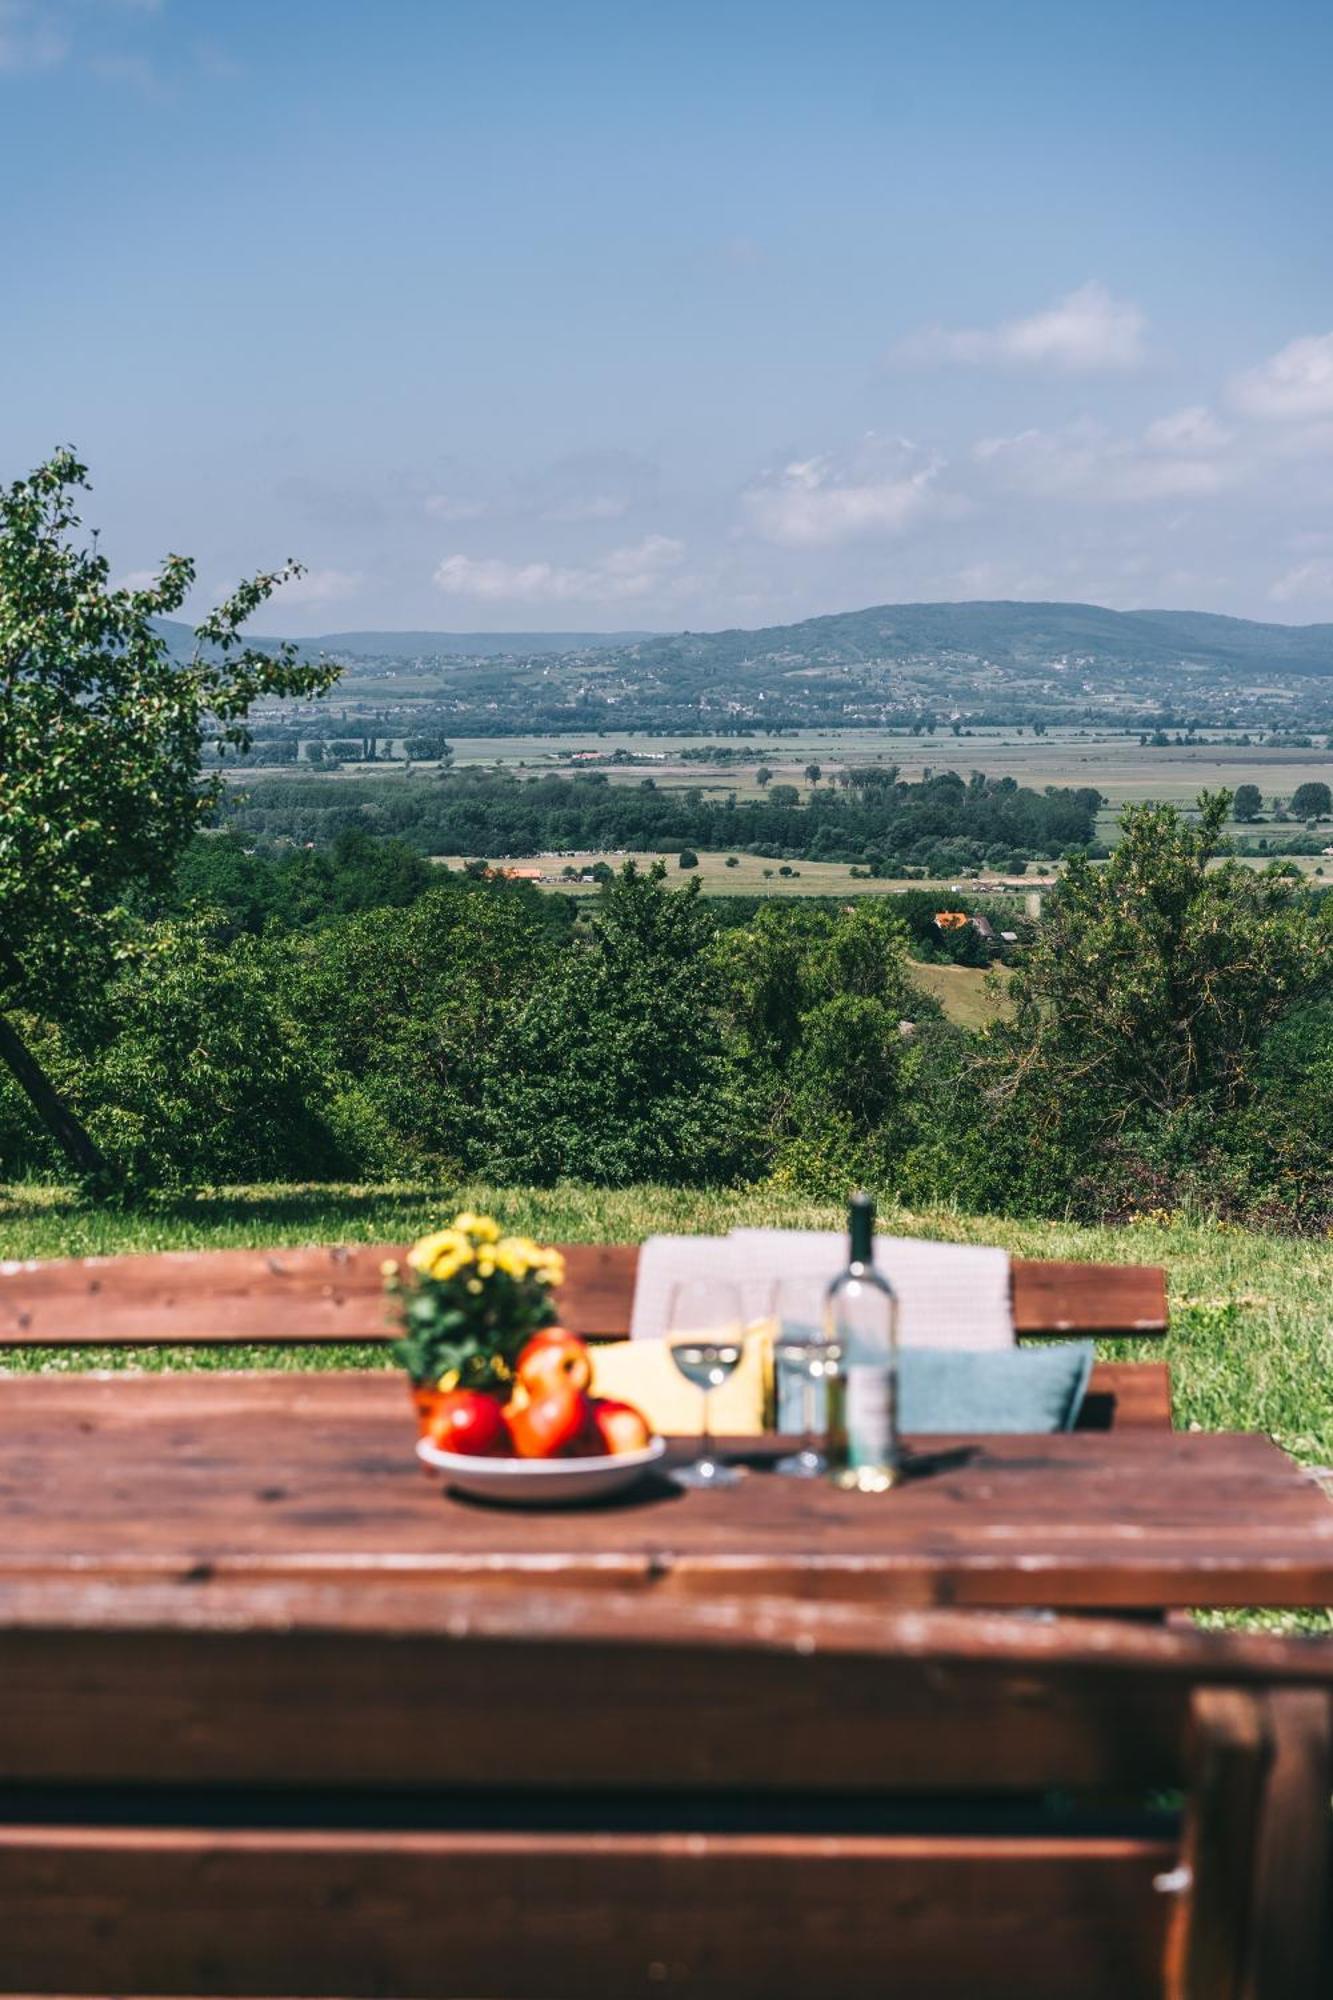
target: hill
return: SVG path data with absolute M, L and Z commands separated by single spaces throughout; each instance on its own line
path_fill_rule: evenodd
M 716 667 L 763 659 L 801 658 L 812 663 L 852 665 L 958 655 L 1017 665 L 1049 665 L 1069 659 L 1148 668 L 1182 664 L 1280 669 L 1319 674 L 1333 673 L 1333 625 L 1287 626 L 1189 611 L 1153 610 L 1122 612 L 1089 604 L 1004 601 L 970 601 L 889 605 L 818 617 L 785 626 L 650 638 L 634 645 L 633 654 L 646 664 L 678 660 Z
M 1124 612 L 1082 603 L 973 601 L 884 605 L 762 628 L 664 634 L 363 632 L 331 633 L 300 641 L 303 652 L 329 654 L 347 665 L 341 691 L 392 723 L 386 698 L 421 702 L 413 718 L 454 734 L 554 733 L 602 728 L 757 733 L 789 728 L 1087 722 L 1154 728 L 1199 722 L 1255 732 L 1326 729 L 1333 723 L 1333 625 L 1288 626 L 1190 611 L 1144 609 Z M 189 627 L 165 626 L 174 648 L 189 644 Z
M 403 659 L 523 657 L 610 648 L 632 644 L 654 635 L 638 631 L 608 633 L 554 632 L 459 632 L 370 630 L 321 634 L 298 641 L 304 653 L 326 654 L 353 659 Z M 176 653 L 189 651 L 193 641 L 193 628 L 180 621 L 163 619 L 156 622 Z M 281 642 L 277 637 L 254 635 L 249 642 L 260 648 L 276 648 Z

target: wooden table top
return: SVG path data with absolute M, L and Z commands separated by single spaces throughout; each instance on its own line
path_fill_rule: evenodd
M 477 1506 L 447 1496 L 413 1461 L 414 1425 L 401 1377 L 391 1373 L 191 1374 L 140 1377 L 32 1376 L 0 1380 L 0 1607 L 33 1584 L 98 1587 L 187 1581 L 334 1586 L 352 1595 L 372 1584 L 533 1581 L 697 1591 L 755 1591 L 911 1605 L 1155 1608 L 1178 1606 L 1306 1607 L 1333 1604 L 1333 1508 L 1316 1483 L 1265 1437 L 1255 1434 L 1120 1432 L 919 1442 L 920 1472 L 890 1496 L 857 1496 L 757 1469 L 737 1489 L 690 1494 L 656 1478 L 628 1500 L 591 1509 L 534 1512 Z

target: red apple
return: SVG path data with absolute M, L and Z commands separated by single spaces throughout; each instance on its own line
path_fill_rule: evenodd
M 532 1397 L 522 1408 L 511 1408 L 505 1417 L 515 1451 L 521 1458 L 547 1458 L 563 1454 L 583 1430 L 587 1416 L 587 1400 L 580 1390 L 562 1386 Z
M 441 1393 L 436 1399 L 426 1427 L 426 1435 L 436 1448 L 466 1455 L 508 1455 L 509 1437 L 502 1404 L 496 1396 L 480 1391 L 457 1389 Z
M 640 1412 L 630 1404 L 612 1398 L 599 1398 L 592 1401 L 590 1427 L 600 1437 L 603 1451 L 615 1455 L 645 1449 L 651 1441 L 651 1433 L 647 1422 Z
M 582 1341 L 562 1328 L 553 1327 L 542 1331 L 529 1341 L 520 1355 L 517 1366 L 518 1379 L 534 1400 L 559 1389 L 581 1392 L 586 1391 L 591 1381 L 592 1367 L 587 1348 Z

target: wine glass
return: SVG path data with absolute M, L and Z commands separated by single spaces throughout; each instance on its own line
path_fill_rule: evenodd
M 773 1283 L 770 1311 L 774 1326 L 773 1344 L 778 1429 L 799 1428 L 802 1440 L 799 1449 L 777 1461 L 773 1469 L 786 1477 L 820 1478 L 827 1470 L 827 1459 L 820 1443 L 827 1426 L 827 1383 L 835 1352 L 829 1338 L 826 1314 L 826 1284 L 813 1276 L 790 1276 Z
M 699 1454 L 693 1462 L 676 1470 L 673 1476 L 679 1484 L 692 1488 L 710 1488 L 734 1485 L 743 1475 L 740 1469 L 723 1463 L 714 1456 L 710 1419 L 710 1393 L 725 1382 L 738 1366 L 743 1354 L 741 1302 L 738 1286 L 727 1281 L 685 1281 L 673 1286 L 669 1299 L 666 1336 L 674 1363 L 686 1380 L 702 1391 L 703 1401 Z

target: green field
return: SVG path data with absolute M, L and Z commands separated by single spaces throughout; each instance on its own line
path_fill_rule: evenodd
M 533 868 L 543 869 L 542 889 L 592 897 L 598 893 L 597 883 L 563 879 L 561 871 L 566 866 L 590 868 L 602 862 L 617 870 L 630 858 L 645 867 L 660 859 L 666 866 L 672 887 L 697 874 L 706 893 L 714 895 L 837 896 L 896 893 L 908 889 L 966 887 L 941 880 L 854 877 L 849 864 L 806 860 L 787 864 L 742 854 L 736 856 L 736 867 L 728 867 L 725 853 L 700 851 L 698 868 L 681 871 L 676 853 L 605 851 L 588 851 L 571 855 L 515 856 L 490 864 L 495 870 Z M 1015 895 L 1042 886 L 1043 877 L 1010 878 Z M 468 857 L 457 855 L 433 857 L 439 865 L 462 869 Z M 784 864 L 793 871 L 788 876 L 779 873 Z M 1001 879 L 987 875 L 987 882 Z
M 1307 1463 L 1333 1463 L 1333 1370 L 1330 1366 L 1329 1250 L 1327 1244 L 1256 1234 L 1177 1217 L 1157 1225 L 1099 1228 L 888 1210 L 882 1220 L 889 1231 L 944 1240 L 996 1243 L 1020 1255 L 1164 1264 L 1170 1275 L 1172 1327 L 1164 1351 L 1173 1368 L 1177 1424 L 1265 1430 Z M 211 1192 L 128 1214 L 91 1207 L 58 1189 L 10 1189 L 0 1194 L 0 1252 L 7 1258 L 102 1254 L 120 1250 L 284 1244 L 349 1240 L 403 1240 L 446 1218 L 460 1206 L 493 1211 L 507 1224 L 555 1240 L 635 1240 L 652 1231 L 720 1232 L 740 1223 L 833 1227 L 841 1223 L 840 1211 L 764 1190 L 714 1194 L 644 1187 L 610 1192 L 567 1184 L 550 1191 L 405 1185 L 377 1188 L 280 1186 Z M 331 1365 L 387 1361 L 382 1348 L 87 1352 L 10 1354 L 10 1369 L 142 1366 Z M 1113 1351 L 1152 1359 L 1163 1344 L 1125 1342 Z
M 949 1019 L 968 1030 L 975 1030 L 1011 1010 L 1004 991 L 1010 976 L 1005 966 L 997 965 L 993 970 L 943 963 L 912 962 L 910 969 L 913 983 L 939 1001 Z

